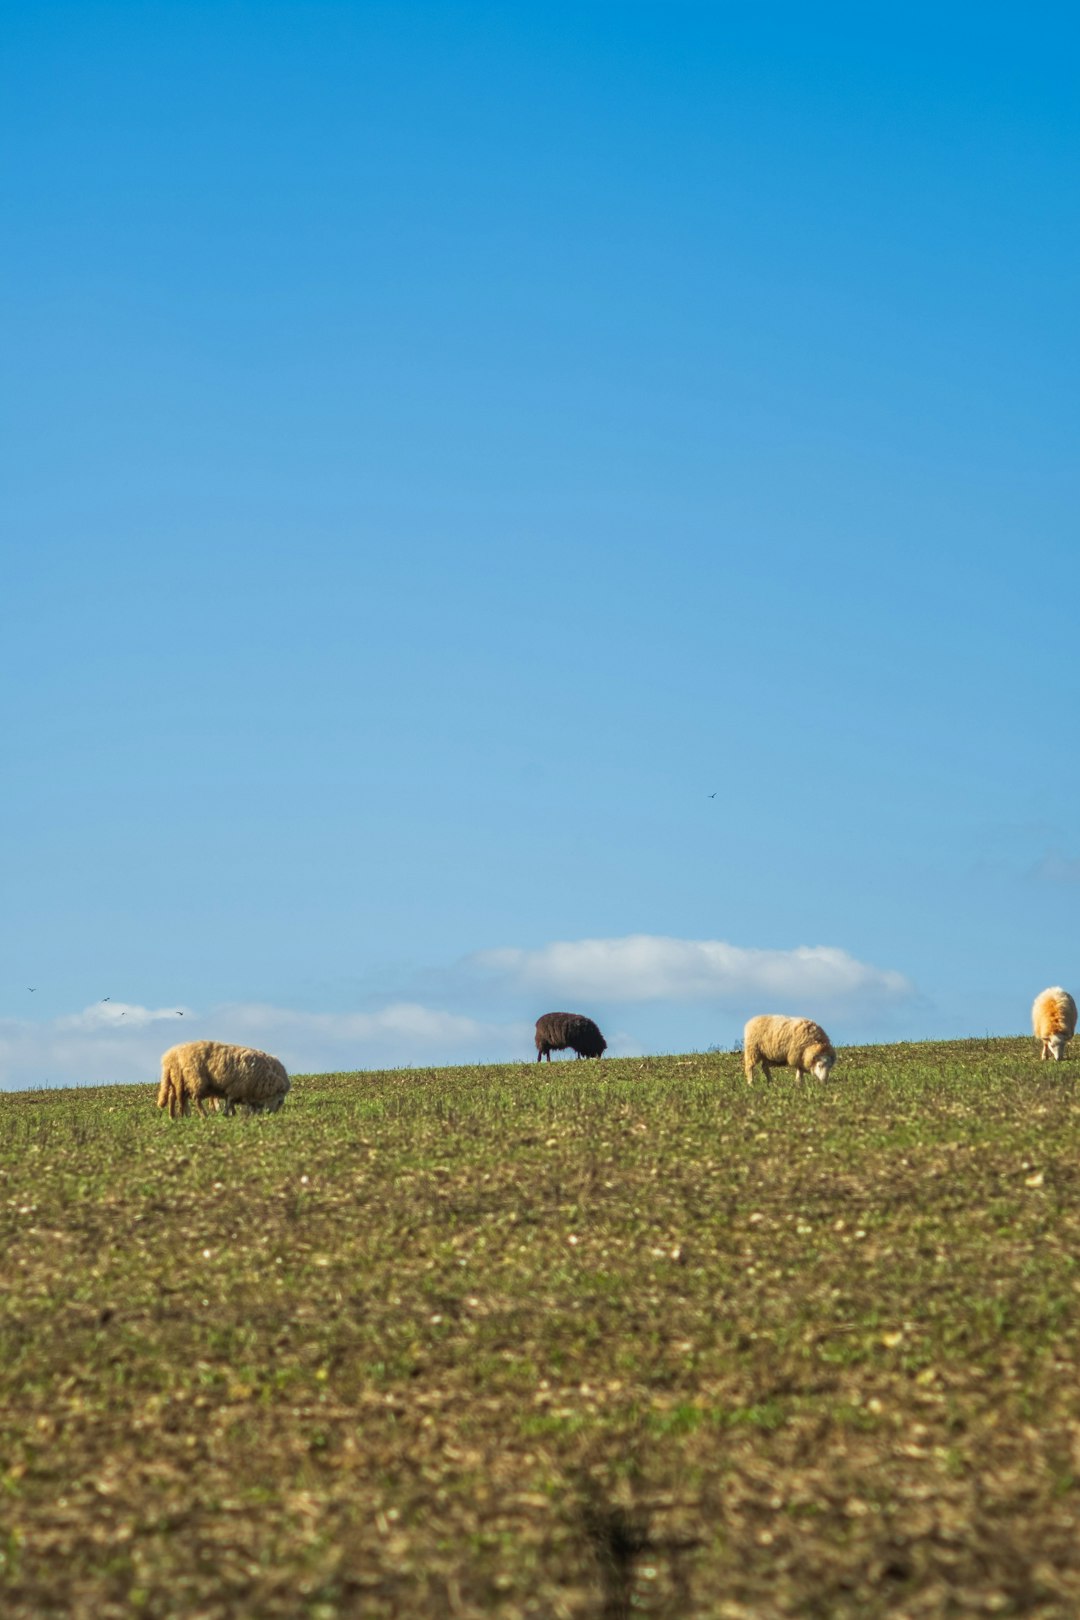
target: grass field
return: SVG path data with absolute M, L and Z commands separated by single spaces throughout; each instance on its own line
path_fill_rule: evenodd
M 831 1083 L 745 1082 L 735 1054 L 299 1078 L 281 1115 L 170 1121 L 155 1110 L 153 1086 L 0 1095 L 0 1608 L 8 1620 L 50 1617 L 598 1616 L 843 1617 L 1080 1614 L 1080 1064 L 1039 1064 L 1030 1040 L 845 1049 Z

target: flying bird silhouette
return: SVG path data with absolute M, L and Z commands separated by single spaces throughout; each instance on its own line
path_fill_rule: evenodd
M 185 1015 L 184 1014 L 181 1010 L 177 1009 L 176 1011 L 176 1015 L 179 1016 L 183 1017 Z
M 715 799 L 718 793 L 714 792 L 706 796 L 711 799 Z
M 108 997 L 102 998 L 102 1004 L 111 1001 L 111 997 L 107 996 Z
M 36 987 L 27 987 L 30 993 L 36 993 Z

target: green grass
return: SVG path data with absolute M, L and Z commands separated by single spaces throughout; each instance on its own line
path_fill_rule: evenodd
M 280 1116 L 167 1121 L 148 1086 L 0 1096 L 0 1609 L 6 1617 L 479 1616 L 836 1617 L 1075 1614 L 1080 1613 L 1080 1064 L 1040 1065 L 1028 1040 L 846 1049 L 832 1082 L 746 1084 L 734 1054 L 299 1078 Z

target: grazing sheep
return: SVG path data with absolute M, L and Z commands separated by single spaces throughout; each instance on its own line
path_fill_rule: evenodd
M 192 1102 L 202 1115 L 204 1100 L 222 1099 L 224 1114 L 231 1115 L 239 1104 L 248 1112 L 274 1112 L 279 1110 L 290 1087 L 288 1075 L 279 1060 L 259 1050 L 208 1041 L 197 1041 L 174 1046 L 161 1059 L 161 1079 L 157 1099 L 158 1108 L 168 1108 L 170 1118 L 190 1113 Z
M 797 1080 L 808 1072 L 823 1080 L 827 1079 L 836 1061 L 836 1053 L 824 1030 L 812 1020 L 773 1015 L 759 1015 L 748 1020 L 744 1032 L 744 1066 L 748 1082 L 752 1082 L 754 1066 L 760 1064 L 767 1081 L 771 1078 L 770 1065 L 795 1068 Z
M 574 1013 L 552 1012 L 543 1015 L 537 1020 L 535 1038 L 538 1063 L 546 1055 L 550 1064 L 552 1050 L 573 1049 L 578 1058 L 601 1058 L 607 1043 L 595 1022 L 586 1016 Z
M 1035 1037 L 1042 1042 L 1041 1059 L 1061 1060 L 1068 1040 L 1075 1034 L 1077 1022 L 1077 1005 L 1072 995 L 1059 986 L 1046 989 L 1037 996 L 1032 1006 L 1032 1023 Z

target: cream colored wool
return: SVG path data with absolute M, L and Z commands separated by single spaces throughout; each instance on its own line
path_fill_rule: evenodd
M 824 1030 L 814 1021 L 777 1015 L 760 1015 L 748 1020 L 744 1032 L 744 1066 L 748 1082 L 752 1082 L 754 1069 L 759 1063 L 767 1080 L 771 1078 L 770 1065 L 795 1068 L 797 1080 L 809 1071 L 821 1079 L 827 1078 L 836 1060 L 836 1054 Z
M 1033 1034 L 1042 1044 L 1040 1055 L 1041 1059 L 1060 1060 L 1064 1055 L 1066 1043 L 1075 1034 L 1077 1022 L 1077 1008 L 1075 1000 L 1069 992 L 1059 986 L 1045 989 L 1035 999 L 1032 1009 Z
M 204 1114 L 203 1101 L 221 1099 L 225 1114 L 232 1114 L 239 1104 L 251 1111 L 275 1112 L 280 1108 L 290 1087 L 288 1075 L 279 1060 L 259 1050 L 208 1041 L 197 1041 L 174 1046 L 162 1056 L 157 1106 L 168 1109 L 171 1118 L 190 1113 L 192 1102 L 200 1114 Z

